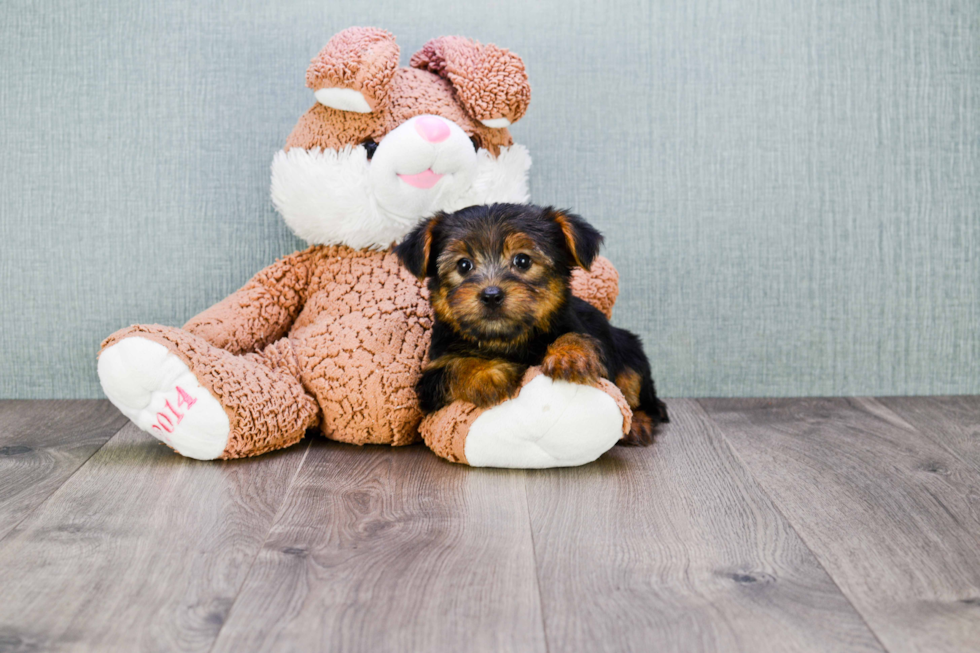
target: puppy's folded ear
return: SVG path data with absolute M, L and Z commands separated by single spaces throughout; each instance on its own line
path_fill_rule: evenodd
M 434 267 L 438 253 L 435 249 L 436 230 L 443 216 L 441 212 L 416 227 L 402 242 L 395 246 L 394 251 L 402 263 L 413 275 L 422 280 L 429 276 L 433 276 L 435 272 Z
M 564 238 L 566 248 L 574 264 L 588 270 L 598 254 L 600 247 L 604 240 L 602 234 L 580 216 L 563 210 L 548 207 L 544 210 L 547 218 L 555 222 L 560 228 Z

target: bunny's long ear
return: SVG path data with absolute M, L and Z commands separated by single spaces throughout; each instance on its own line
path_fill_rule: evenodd
M 361 113 L 372 113 L 386 102 L 390 82 L 397 68 L 400 52 L 393 35 L 382 29 L 366 27 L 351 27 L 335 35 L 311 62 L 306 74 L 306 83 L 321 104 L 337 110 Z
M 454 36 L 432 39 L 411 57 L 411 66 L 438 74 L 449 81 L 453 86 L 459 99 L 470 115 L 489 128 L 504 128 L 520 119 L 526 112 L 530 99 L 530 88 L 523 61 L 514 53 L 491 44 L 483 45 L 473 40 Z

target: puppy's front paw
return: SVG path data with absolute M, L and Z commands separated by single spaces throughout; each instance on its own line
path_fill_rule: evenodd
M 510 398 L 518 389 L 526 368 L 525 366 L 499 359 L 458 358 L 453 360 L 449 365 L 451 375 L 450 388 L 451 399 L 467 401 L 481 408 L 487 408 L 498 404 Z
M 574 333 L 568 333 L 558 338 L 549 346 L 541 366 L 543 373 L 553 379 L 588 385 L 591 385 L 606 377 L 607 372 L 601 358 L 598 341 L 590 336 Z
M 516 391 L 516 387 L 508 386 L 501 386 L 485 383 L 477 382 L 469 385 L 460 394 L 457 398 L 471 403 L 480 408 L 489 408 L 504 402 Z

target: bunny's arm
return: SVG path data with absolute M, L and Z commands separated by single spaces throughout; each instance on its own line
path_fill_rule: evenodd
M 573 272 L 572 283 L 572 290 L 574 295 L 587 301 L 604 313 L 607 318 L 611 318 L 613 307 L 617 298 L 619 290 L 618 282 L 619 276 L 615 268 L 609 260 L 599 255 L 593 262 L 589 271 L 577 267 Z
M 239 290 L 189 320 L 184 326 L 184 330 L 203 338 L 213 345 L 235 354 L 241 354 L 257 350 L 277 340 L 287 333 L 305 304 L 318 259 L 318 248 L 313 247 L 283 258 L 259 272 Z

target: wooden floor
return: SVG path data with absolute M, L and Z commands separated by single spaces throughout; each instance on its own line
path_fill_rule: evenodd
M 470 469 L 444 462 L 422 448 L 353 447 L 316 439 L 259 459 L 208 464 L 179 458 L 131 425 L 105 401 L 0 402 L 0 651 L 553 651 L 980 651 L 980 397 L 954 398 L 669 401 L 673 422 L 651 449 L 617 448 L 590 466 L 566 470 L 520 471 Z

